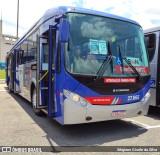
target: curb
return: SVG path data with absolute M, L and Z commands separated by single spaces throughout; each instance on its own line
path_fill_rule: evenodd
M 5 84 L 5 80 L 2 80 L 1 78 L 0 83 L 1 84 Z

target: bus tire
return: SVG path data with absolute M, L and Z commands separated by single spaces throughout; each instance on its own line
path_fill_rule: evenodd
M 33 110 L 36 115 L 41 116 L 42 114 L 42 113 L 41 109 L 37 109 L 36 106 L 37 102 L 36 95 L 37 97 L 36 89 L 34 89 L 32 93 L 32 100 L 31 98 L 32 106 Z
M 9 94 L 10 93 L 13 93 L 14 91 L 10 89 L 8 89 Z

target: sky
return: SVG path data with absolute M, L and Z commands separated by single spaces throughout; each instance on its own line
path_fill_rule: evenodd
M 158 26 L 160 25 L 160 17 L 159 0 L 150 0 L 152 1 L 144 0 L 64 0 L 19 0 L 19 38 L 20 37 L 43 15 L 46 10 L 56 6 L 62 6 L 66 5 L 69 6 L 73 6 L 91 9 L 104 12 L 113 14 L 128 18 L 136 21 L 141 25 L 143 29 L 146 29 Z M 0 0 L 0 18 L 2 18 L 3 22 L 3 34 L 6 34 L 16 36 L 17 11 L 17 2 L 18 0 Z

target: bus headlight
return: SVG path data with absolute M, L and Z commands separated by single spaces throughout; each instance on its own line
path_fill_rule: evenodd
M 80 99 L 80 95 L 79 97 L 76 93 L 74 96 L 73 94 L 73 100 L 74 102 L 78 102 Z
M 64 90 L 64 94 L 67 98 L 75 103 L 80 106 L 86 108 L 88 108 L 92 106 L 92 104 L 91 104 L 83 98 L 77 94 L 74 93 L 67 90 Z
M 147 102 L 150 98 L 150 90 L 149 90 L 144 97 L 143 97 L 141 101 L 143 104 Z

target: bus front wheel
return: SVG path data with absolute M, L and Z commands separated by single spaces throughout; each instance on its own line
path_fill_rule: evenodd
M 42 113 L 41 109 L 37 109 L 36 105 L 37 103 L 37 96 L 36 89 L 34 89 L 32 95 L 32 103 L 33 111 L 34 111 L 36 115 L 41 116 L 42 114 Z

